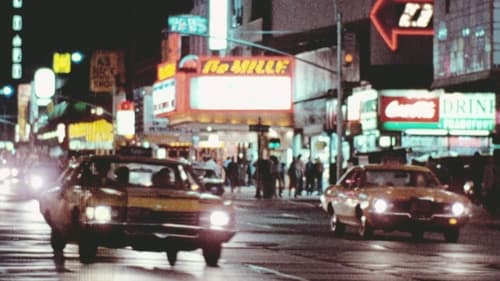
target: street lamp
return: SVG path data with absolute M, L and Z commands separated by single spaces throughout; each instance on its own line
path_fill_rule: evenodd
M 7 134 L 5 125 L 10 123 L 7 119 L 6 107 L 5 102 L 3 102 L 1 103 L 2 109 L 2 115 L 0 119 L 0 121 L 2 124 L 2 138 L 4 139 L 8 138 L 6 136 Z M 8 85 L 4 85 L 0 90 L 0 95 L 1 95 L 8 98 L 9 97 L 13 94 L 14 91 L 12 86 Z

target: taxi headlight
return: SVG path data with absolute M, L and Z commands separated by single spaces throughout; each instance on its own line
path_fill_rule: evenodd
M 376 199 L 373 206 L 376 213 L 381 213 L 385 212 L 388 206 L 387 202 L 385 200 L 381 199 Z
M 0 180 L 2 180 L 8 178 L 10 175 L 10 170 L 8 168 L 4 167 L 3 167 L 1 168 L 0 169 Z
M 38 190 L 42 185 L 43 184 L 43 180 L 42 177 L 36 175 L 32 175 L 30 178 L 30 186 L 34 189 Z
M 210 222 L 211 226 L 220 227 L 226 226 L 228 225 L 230 221 L 230 217 L 228 213 L 224 211 L 213 211 L 210 215 Z
M 111 209 L 111 207 L 107 206 L 97 206 L 95 207 L 87 207 L 85 213 L 87 217 L 87 219 L 91 220 L 95 220 L 102 223 L 111 221 L 112 214 Z
M 453 215 L 458 216 L 463 215 L 465 211 L 465 207 L 462 203 L 458 202 L 453 204 L 451 209 L 453 214 Z

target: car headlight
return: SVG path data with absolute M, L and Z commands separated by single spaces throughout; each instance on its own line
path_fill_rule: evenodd
M 85 213 L 88 220 L 94 220 L 103 223 L 111 221 L 112 213 L 111 207 L 107 206 L 98 206 L 94 207 L 87 207 Z
M 376 199 L 373 206 L 376 213 L 381 213 L 385 212 L 388 206 L 387 202 L 385 200 L 381 199 Z
M 218 227 L 223 227 L 228 225 L 230 221 L 230 217 L 228 213 L 224 211 L 213 211 L 210 215 L 210 222 L 211 226 Z
M 465 211 L 465 207 L 462 203 L 458 202 L 457 202 L 453 204 L 451 210 L 453 214 L 453 215 L 458 216 L 463 215 Z
M 37 190 L 42 186 L 43 182 L 43 181 L 42 177 L 34 175 L 33 174 L 30 178 L 30 185 L 33 189 Z
M 10 170 L 7 168 L 4 167 L 0 168 L 0 180 L 2 180 L 8 178 L 10 175 Z

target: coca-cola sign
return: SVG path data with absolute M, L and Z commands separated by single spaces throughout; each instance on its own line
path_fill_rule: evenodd
M 439 122 L 439 97 L 425 98 L 410 98 L 398 96 L 382 96 L 380 99 L 380 122 Z

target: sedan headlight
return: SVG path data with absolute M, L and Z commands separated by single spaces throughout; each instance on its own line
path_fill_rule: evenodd
M 454 216 L 459 216 L 463 215 L 465 211 L 465 207 L 462 203 L 458 202 L 457 202 L 453 204 L 451 210 Z
M 387 202 L 385 200 L 381 199 L 376 199 L 373 206 L 376 213 L 381 213 L 385 212 L 388 206 Z
M 230 217 L 228 213 L 224 211 L 213 211 L 210 215 L 210 222 L 211 226 L 216 227 L 223 227 L 229 225 L 230 219 Z
M 97 206 L 95 207 L 87 207 L 85 213 L 88 220 L 94 220 L 100 223 L 105 223 L 111 221 L 112 213 L 111 207 L 109 206 Z
M 37 190 L 42 187 L 43 181 L 42 177 L 36 175 L 32 175 L 30 178 L 30 182 L 29 183 L 32 188 L 36 190 Z

